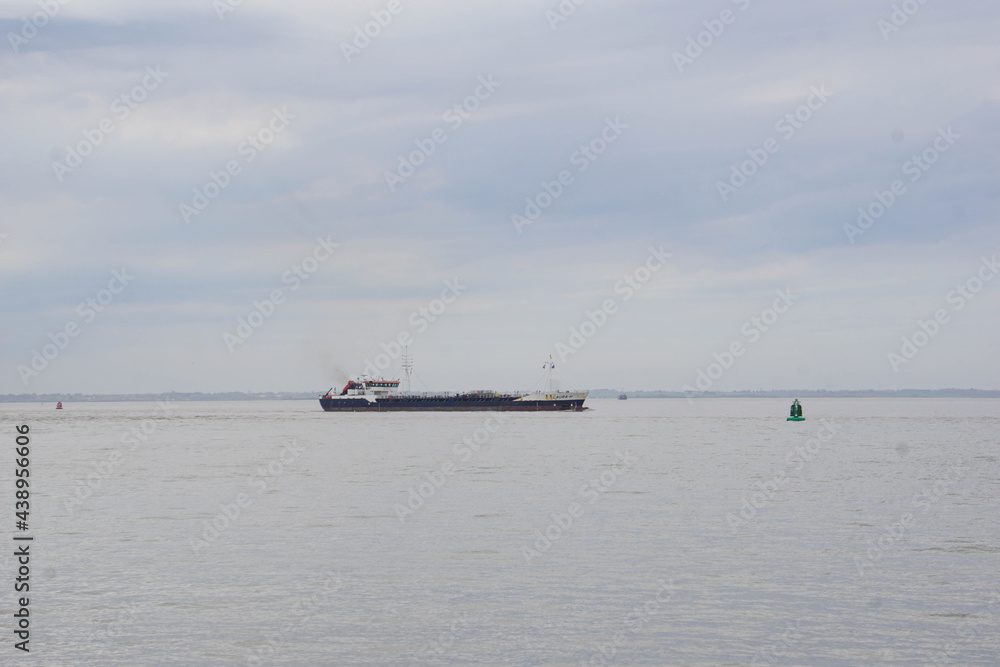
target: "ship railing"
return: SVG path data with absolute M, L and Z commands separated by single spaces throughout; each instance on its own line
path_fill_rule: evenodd
M 499 397 L 501 398 L 512 397 L 516 398 L 524 395 L 528 392 L 508 392 L 486 391 L 470 391 L 466 392 L 400 392 L 389 394 L 390 397 L 440 398 L 453 398 L 459 396 L 468 396 L 480 398 L 490 398 Z
M 526 396 L 544 395 L 549 396 L 565 396 L 582 392 L 561 391 L 547 392 L 534 390 L 530 391 L 494 391 L 480 390 L 478 391 L 450 392 L 397 392 L 384 395 L 390 398 L 436 398 L 447 399 L 461 396 L 479 398 L 520 398 Z

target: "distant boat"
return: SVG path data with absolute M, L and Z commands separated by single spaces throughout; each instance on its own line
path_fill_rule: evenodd
M 627 400 L 628 398 L 627 394 L 622 390 L 618 397 L 618 400 Z
M 59 410 L 63 409 L 63 406 L 61 402 L 57 402 L 56 409 Z
M 400 380 L 389 380 L 365 375 L 355 380 L 350 380 L 338 395 L 334 395 L 333 388 L 320 398 L 320 405 L 325 412 L 356 411 L 574 411 L 588 410 L 583 406 L 589 392 L 559 391 L 553 388 L 552 376 L 555 366 L 551 359 L 542 366 L 549 372 L 545 391 L 506 393 L 491 391 L 478 391 L 450 394 L 418 394 L 407 391 L 399 392 Z M 403 369 L 407 374 L 407 382 L 412 365 L 408 363 Z
M 790 415 L 787 419 L 787 421 L 804 421 L 802 407 L 798 399 L 795 399 L 790 409 Z

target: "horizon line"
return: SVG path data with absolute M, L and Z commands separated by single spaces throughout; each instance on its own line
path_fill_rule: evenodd
M 626 390 L 606 388 L 588 390 L 592 398 L 614 398 L 624 391 L 627 396 L 637 398 L 715 398 L 738 397 L 780 398 L 809 397 L 837 397 L 844 398 L 877 396 L 909 398 L 933 397 L 940 398 L 1000 398 L 1000 390 L 970 388 L 962 389 L 953 387 L 933 389 L 746 389 L 741 390 L 688 392 L 672 390 Z M 198 401 L 202 400 L 309 400 L 323 396 L 314 392 L 288 391 L 269 391 L 255 392 L 233 391 L 212 392 L 194 391 L 182 392 L 89 393 L 0 394 L 0 403 L 56 402 L 64 399 L 88 402 L 134 402 L 164 400 Z

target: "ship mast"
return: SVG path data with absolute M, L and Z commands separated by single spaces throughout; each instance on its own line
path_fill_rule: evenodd
M 546 393 L 550 394 L 553 393 L 552 388 L 552 377 L 553 371 L 555 367 L 554 362 L 550 354 L 549 360 L 543 364 L 543 369 L 547 369 L 546 389 Z
M 405 375 L 405 392 L 409 394 L 411 391 L 410 379 L 413 368 L 413 361 L 412 356 L 408 354 L 408 346 L 404 348 L 404 352 L 401 358 L 401 367 Z

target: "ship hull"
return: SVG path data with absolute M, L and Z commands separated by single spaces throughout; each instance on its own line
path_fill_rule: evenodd
M 584 398 L 553 401 L 541 400 L 523 401 L 515 398 L 429 397 L 381 397 L 372 401 L 363 398 L 345 397 L 320 398 L 321 407 L 327 412 L 382 412 L 415 411 L 447 412 L 458 411 L 464 412 L 487 411 L 582 411 L 588 409 L 583 406 Z

